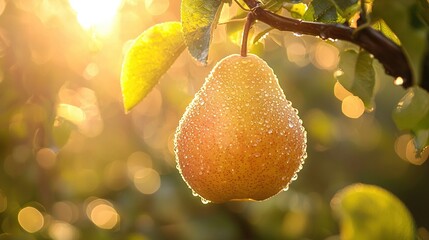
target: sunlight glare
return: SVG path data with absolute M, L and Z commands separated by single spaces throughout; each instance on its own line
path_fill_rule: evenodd
M 104 33 L 107 32 L 121 4 L 121 0 L 112 0 L 108 1 L 98 0 L 69 0 L 71 6 L 75 11 L 77 15 L 78 20 L 82 27 L 86 29 L 94 28 Z

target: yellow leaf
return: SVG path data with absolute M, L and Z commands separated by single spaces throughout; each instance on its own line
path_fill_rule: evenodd
M 121 82 L 122 92 L 125 110 L 129 111 L 145 97 L 158 82 L 161 77 L 170 67 L 185 48 L 181 23 L 177 22 L 165 22 L 154 26 L 143 32 L 134 42 L 125 57 L 122 68 L 121 77 Z

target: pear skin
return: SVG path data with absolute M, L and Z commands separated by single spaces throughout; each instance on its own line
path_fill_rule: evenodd
M 235 200 L 251 200 L 260 201 L 271 197 L 284 189 L 288 188 L 289 183 L 297 178 L 296 173 L 301 169 L 306 157 L 306 132 L 296 110 L 286 98 L 273 71 L 264 60 L 255 55 L 250 54 L 245 57 L 235 54 L 227 57 L 218 62 L 186 110 L 177 128 L 174 141 L 177 167 L 188 186 L 206 202 L 220 203 Z

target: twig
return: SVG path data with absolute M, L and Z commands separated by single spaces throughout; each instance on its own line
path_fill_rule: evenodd
M 242 41 L 241 50 L 241 56 L 246 57 L 247 55 L 247 49 L 249 32 L 256 19 L 253 12 L 251 11 L 250 11 L 247 16 L 246 22 L 244 26 Z
M 413 85 L 413 76 L 409 62 L 402 48 L 394 43 L 394 42 L 381 33 L 369 27 L 361 29 L 357 31 L 353 28 L 339 24 L 328 24 L 324 23 L 303 21 L 284 17 L 263 9 L 260 7 L 260 3 L 255 0 L 243 0 L 251 10 L 253 14 L 247 15 L 255 19 L 265 23 L 281 31 L 289 31 L 302 34 L 317 36 L 323 39 L 335 39 L 349 41 L 359 46 L 367 51 L 371 54 L 384 66 L 386 73 L 396 78 L 401 77 L 403 80 L 402 87 L 407 88 Z

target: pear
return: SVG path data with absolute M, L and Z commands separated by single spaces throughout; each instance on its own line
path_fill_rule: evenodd
M 205 203 L 210 202 L 219 203 L 235 200 L 264 200 L 288 188 L 289 183 L 297 178 L 296 174 L 302 167 L 306 155 L 306 134 L 296 110 L 286 98 L 273 71 L 264 60 L 255 55 L 250 54 L 245 57 L 235 54 L 227 57 L 218 62 L 207 78 L 201 89 L 197 93 L 185 112 L 176 131 L 174 142 L 177 167 L 183 178 L 195 195 L 199 195 Z

